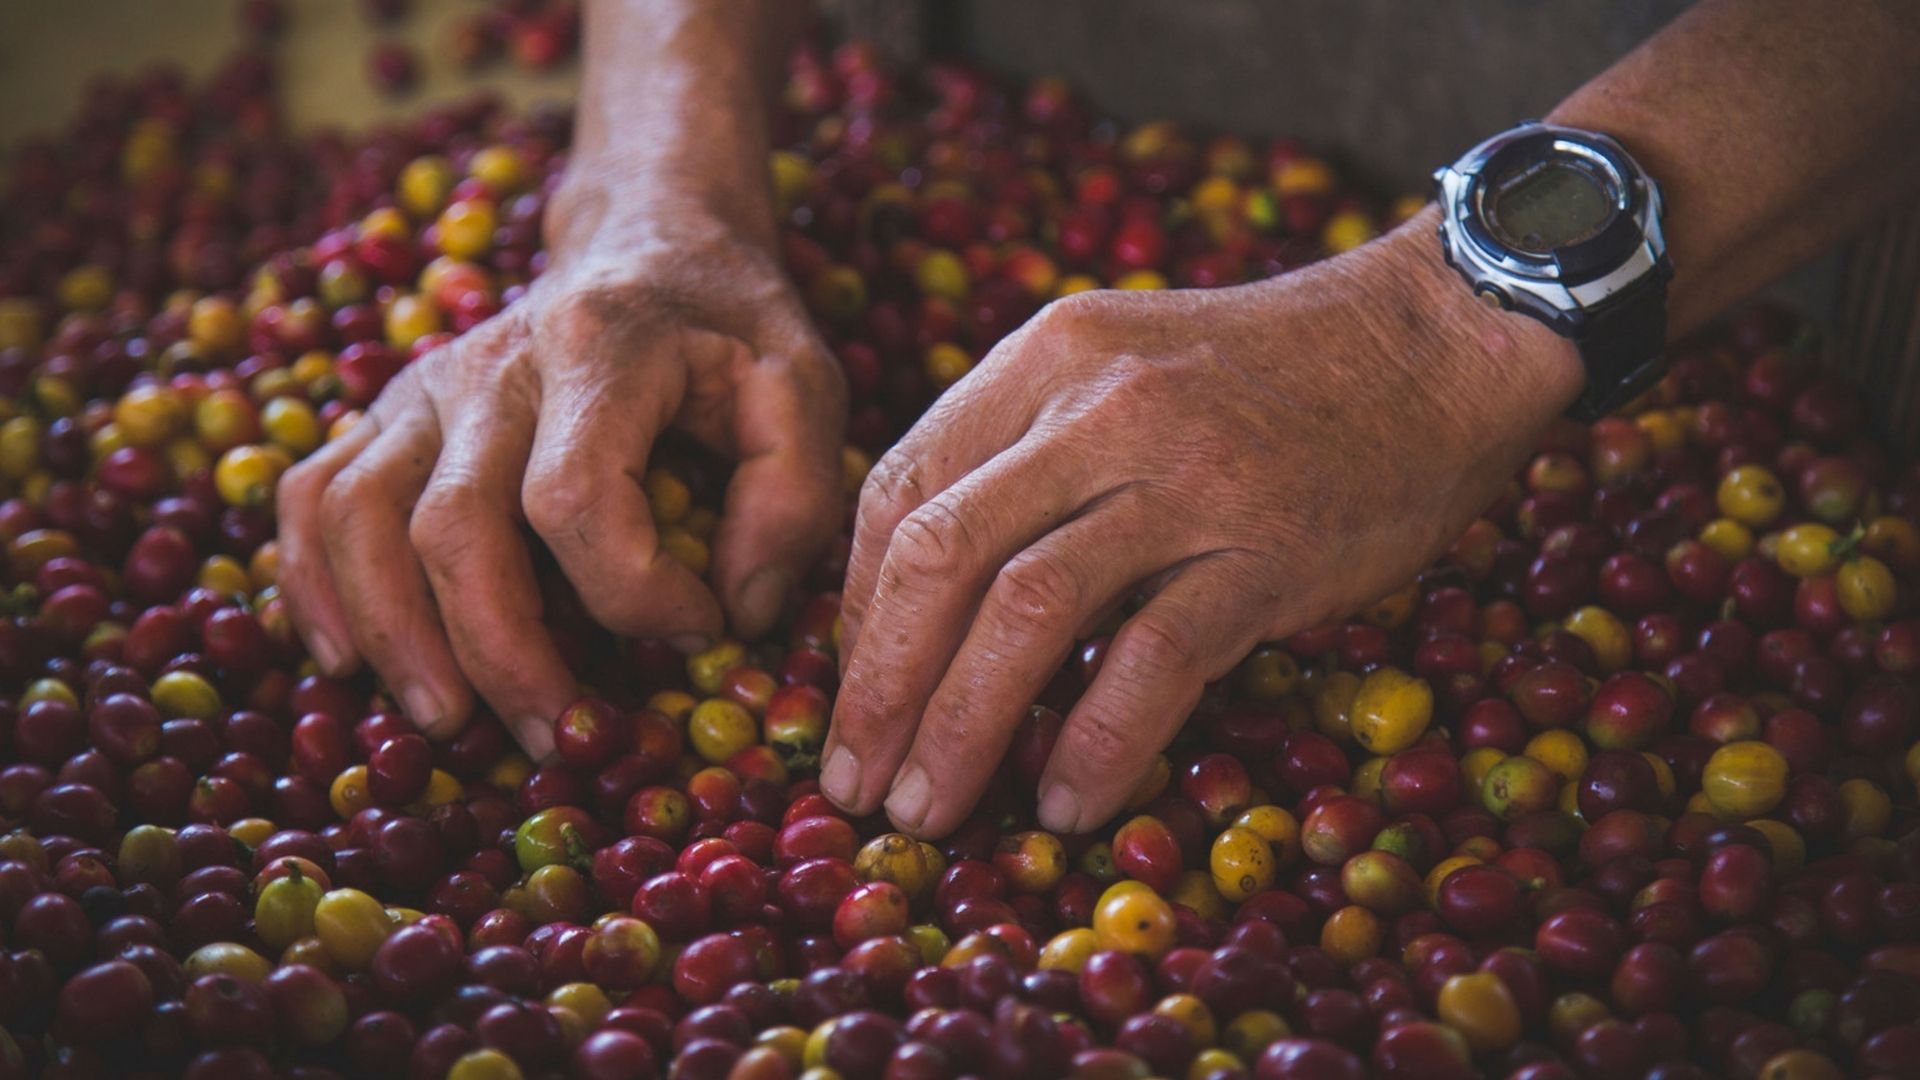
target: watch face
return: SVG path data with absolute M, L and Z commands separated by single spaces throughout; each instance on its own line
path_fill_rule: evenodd
M 1602 232 L 1618 213 L 1616 197 L 1606 176 L 1582 158 L 1552 152 L 1547 156 L 1522 161 L 1499 175 L 1489 176 L 1482 217 L 1490 235 L 1503 246 L 1533 255 L 1545 255 L 1595 237 Z

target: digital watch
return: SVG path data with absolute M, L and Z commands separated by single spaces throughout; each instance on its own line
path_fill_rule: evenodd
M 1533 317 L 1576 344 L 1586 370 L 1586 386 L 1569 415 L 1589 421 L 1621 407 L 1656 382 L 1663 371 L 1667 285 L 1672 273 L 1661 225 L 1662 203 L 1659 187 L 1611 136 L 1531 121 L 1489 139 L 1434 175 L 1442 215 L 1439 234 L 1445 259 L 1485 303 Z

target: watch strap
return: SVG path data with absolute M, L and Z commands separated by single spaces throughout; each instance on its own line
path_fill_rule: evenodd
M 1671 275 L 1671 266 L 1663 258 L 1653 271 L 1607 299 L 1605 305 L 1585 319 L 1572 337 L 1587 372 L 1584 390 L 1568 412 L 1572 418 L 1588 423 L 1623 407 L 1658 381 L 1665 368 L 1665 344 L 1667 328 L 1667 283 Z

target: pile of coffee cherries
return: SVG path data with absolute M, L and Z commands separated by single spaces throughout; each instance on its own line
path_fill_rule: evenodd
M 588 692 L 555 721 L 555 760 L 529 762 L 489 715 L 437 745 L 417 735 L 373 680 L 317 675 L 292 633 L 276 580 L 274 484 L 289 465 L 346 430 L 403 364 L 515 302 L 544 264 L 540 217 L 566 156 L 569 119 L 473 101 L 354 138 L 289 136 L 277 121 L 271 63 L 256 50 L 194 88 L 169 71 L 94 83 L 69 131 L 12 153 L 0 221 L 0 1077 L 387 1078 L 1103 1078 L 1823 1077 L 1920 1076 L 1920 833 L 1916 827 L 1920 474 L 1870 442 L 1858 393 L 1819 371 L 1815 342 L 1778 310 L 1753 308 L 1676 355 L 1671 374 L 1625 417 L 1553 428 L 1510 488 L 1427 573 L 1352 619 L 1259 647 L 1211 691 L 1117 822 L 1093 835 L 1054 836 L 1034 826 L 1033 787 L 1066 712 L 1102 663 L 1107 638 L 1087 640 L 1022 723 L 995 788 L 955 834 L 927 843 L 837 811 L 813 781 L 836 690 L 839 548 L 769 639 L 694 654 L 604 635 L 548 567 L 547 615 Z M 870 460 L 996 341 L 1052 298 L 1084 288 L 1204 287 L 1268 275 L 1362 243 L 1405 211 L 1345 192 L 1334 170 L 1301 147 L 1094 121 L 1056 81 L 1011 88 L 954 66 L 903 79 L 851 46 L 795 56 L 771 160 L 788 265 L 845 368 L 854 399 L 846 467 L 850 498 Z M 703 568 L 726 468 L 688 448 L 663 447 L 645 489 L 671 550 Z

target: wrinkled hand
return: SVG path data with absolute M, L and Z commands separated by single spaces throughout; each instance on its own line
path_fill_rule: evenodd
M 1116 813 L 1213 680 L 1225 674 L 1251 647 L 1359 608 L 1407 581 L 1495 496 L 1538 428 L 1578 391 L 1579 366 L 1560 339 L 1520 317 L 1481 310 L 1434 252 L 1429 220 L 1354 253 L 1268 282 L 1228 290 L 1081 294 L 1051 304 L 954 387 L 874 469 L 862 493 L 843 607 L 845 673 L 826 750 L 823 789 L 854 813 L 884 806 L 898 828 L 931 837 L 959 825 L 987 785 L 1021 716 L 1081 636 L 1139 591 L 1151 596 L 1118 630 L 1097 679 L 1070 713 L 1040 784 L 1040 823 L 1055 832 L 1085 832 Z
M 479 694 L 537 760 L 552 750 L 551 721 L 578 691 L 545 626 L 524 524 L 549 548 L 597 621 L 622 634 L 670 638 L 692 649 L 721 633 L 724 610 L 739 634 L 756 635 L 769 627 L 791 587 L 842 521 L 838 453 L 845 407 L 842 379 L 772 257 L 715 229 L 676 236 L 611 259 L 558 260 L 520 303 L 405 369 L 353 428 L 286 474 L 279 491 L 282 574 L 296 624 L 323 671 L 340 675 L 367 661 L 426 734 L 442 738 L 459 731 Z M 673 427 L 738 460 L 715 545 L 712 576 L 718 595 L 659 545 L 641 482 L 655 437 Z

